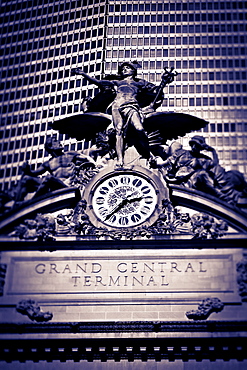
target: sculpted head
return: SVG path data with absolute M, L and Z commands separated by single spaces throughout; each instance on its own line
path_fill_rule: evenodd
M 192 137 L 190 141 L 189 142 L 190 147 L 191 145 L 192 151 L 200 151 L 205 149 L 209 146 L 206 143 L 205 138 L 201 136 L 197 135 L 193 137 Z
M 137 68 L 140 67 L 139 63 L 136 61 L 132 61 L 134 62 L 125 62 L 119 65 L 118 70 L 118 74 L 122 77 L 131 76 L 136 77 L 137 73 Z
M 63 147 L 59 141 L 51 137 L 48 137 L 46 140 L 45 144 L 45 148 L 48 153 L 51 154 L 61 155 L 63 152 Z
M 172 155 L 179 150 L 183 148 L 182 144 L 180 142 L 176 141 L 175 141 L 170 145 L 169 149 L 169 153 L 167 154 Z

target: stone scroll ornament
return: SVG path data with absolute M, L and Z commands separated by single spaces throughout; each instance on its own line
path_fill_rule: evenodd
M 30 320 L 40 322 L 44 322 L 48 321 L 52 319 L 53 315 L 51 312 L 43 312 L 38 304 L 38 303 L 33 300 L 22 300 L 17 304 L 16 308 L 17 312 L 18 312 L 24 315 L 27 315 Z
M 246 256 L 243 260 L 237 263 L 237 280 L 239 288 L 238 290 L 240 295 L 243 302 L 247 302 L 247 260 Z
M 206 320 L 209 316 L 211 313 L 215 312 L 217 313 L 223 310 L 224 306 L 224 304 L 217 298 L 206 298 L 198 305 L 198 309 L 196 310 L 186 311 L 186 315 L 189 319 L 196 320 Z

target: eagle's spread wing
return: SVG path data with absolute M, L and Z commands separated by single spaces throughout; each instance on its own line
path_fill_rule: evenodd
M 177 139 L 179 136 L 183 136 L 190 132 L 199 130 L 204 127 L 209 123 L 202 119 L 188 114 L 171 112 L 156 112 L 154 113 L 148 114 L 144 120 L 144 128 L 148 134 L 151 134 L 152 132 L 159 131 L 159 133 L 162 138 L 162 143 L 166 143 L 167 140 Z
M 88 140 L 92 140 L 96 138 L 97 133 L 105 130 L 110 125 L 111 121 L 111 116 L 103 113 L 95 112 L 91 112 L 89 113 L 85 113 L 76 115 L 59 120 L 52 123 L 51 128 L 58 131 L 62 134 L 68 134 L 72 138 L 76 138 L 77 140 L 81 140 L 85 139 Z
M 177 139 L 179 136 L 183 136 L 190 132 L 199 130 L 207 125 L 208 122 L 200 118 L 183 113 L 165 112 L 156 112 L 147 115 L 143 124 L 145 130 L 151 138 L 153 134 L 158 132 L 160 138 L 162 139 L 162 143 L 166 143 L 167 140 Z M 65 118 L 54 122 L 51 126 L 52 129 L 57 130 L 62 134 L 68 134 L 71 138 L 75 138 L 78 140 L 93 140 L 99 132 L 102 132 L 107 129 L 111 122 L 111 117 L 110 115 L 98 112 L 89 112 L 80 114 Z

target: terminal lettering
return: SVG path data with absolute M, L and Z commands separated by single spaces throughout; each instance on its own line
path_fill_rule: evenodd
M 70 276 L 73 286 L 76 287 L 80 285 L 82 287 L 122 287 L 165 287 L 169 285 L 169 275 L 173 276 L 183 274 L 206 273 L 207 271 L 203 261 L 196 261 L 190 262 L 182 260 L 181 261 L 129 262 L 108 262 L 94 262 L 64 263 L 60 262 L 54 263 L 40 263 L 35 266 L 35 272 L 39 275 L 45 275 L 43 274 L 58 276 Z

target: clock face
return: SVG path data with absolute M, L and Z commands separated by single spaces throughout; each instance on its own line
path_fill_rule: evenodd
M 92 196 L 92 207 L 96 216 L 100 221 L 109 226 L 121 228 L 126 227 L 133 227 L 139 225 L 148 219 L 153 213 L 156 207 L 157 201 L 157 193 L 154 185 L 144 177 L 138 174 L 122 173 L 124 174 L 119 174 L 113 175 L 105 179 L 96 187 Z

